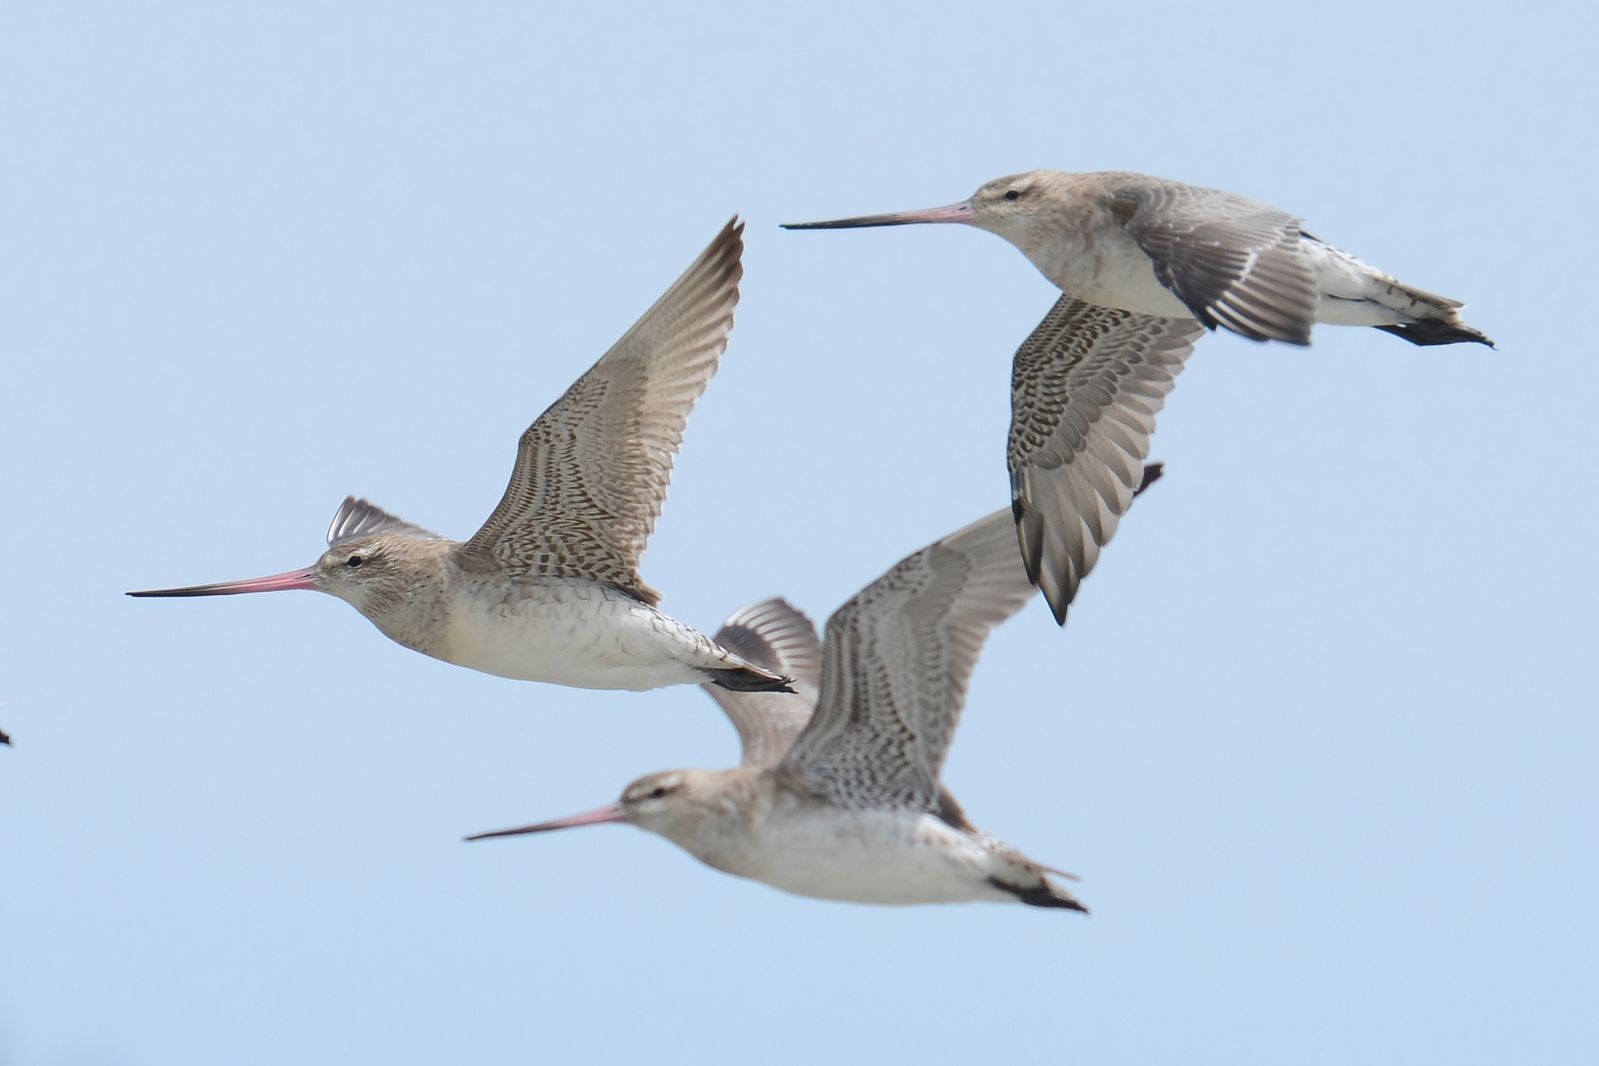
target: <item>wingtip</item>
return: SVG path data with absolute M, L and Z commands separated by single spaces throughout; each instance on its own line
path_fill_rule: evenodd
M 775 675 L 753 667 L 735 667 L 707 671 L 710 684 L 736 692 L 772 692 L 795 693 L 795 679 L 784 675 Z
M 1014 896 L 1018 901 L 1029 906 L 1044 908 L 1064 909 L 1086 914 L 1090 913 L 1086 906 L 1069 893 L 1044 879 L 1038 885 L 1023 887 L 990 877 L 990 883 Z
M 347 494 L 327 527 L 325 538 L 331 548 L 361 537 L 383 533 L 392 533 L 430 540 L 445 540 L 441 535 L 405 520 L 362 497 Z
M 731 295 L 733 306 L 739 302 L 741 295 L 739 287 L 744 275 L 743 263 L 745 223 L 736 212 L 724 226 L 702 255 L 697 265 L 703 267 L 713 263 L 717 264 L 713 269 L 726 272 L 725 277 L 730 278 L 733 288 Z M 696 267 L 691 267 L 688 273 L 693 273 Z
M 1141 482 L 1134 490 L 1132 497 L 1136 498 L 1152 485 L 1161 479 L 1164 475 L 1164 461 L 1159 461 L 1147 463 L 1144 467 Z
M 1420 320 L 1394 325 L 1380 325 L 1373 328 L 1398 336 L 1412 344 L 1420 346 L 1435 346 L 1462 343 L 1479 343 L 1497 351 L 1497 344 L 1483 333 L 1462 323 L 1436 320 Z
M 1066 623 L 1069 612 L 1070 598 L 1061 603 L 1058 596 L 1052 595 L 1050 591 L 1044 590 L 1045 600 L 1058 627 L 1063 628 Z
M 745 606 L 728 617 L 711 639 L 749 663 L 778 677 L 785 683 L 794 684 L 798 676 L 813 677 L 819 676 L 821 648 L 814 623 L 808 616 L 781 597 L 773 597 Z
M 722 229 L 720 236 L 724 238 L 729 238 L 741 242 L 746 228 L 746 223 L 736 211 L 728 220 Z

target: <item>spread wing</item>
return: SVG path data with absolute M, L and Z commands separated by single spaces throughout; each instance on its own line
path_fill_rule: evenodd
M 660 598 L 638 576 L 638 563 L 663 503 L 688 414 L 707 385 L 727 345 L 741 276 L 742 224 L 735 218 L 676 282 L 617 343 L 523 434 L 509 486 L 491 517 L 461 550 L 461 564 L 473 569 L 588 578 L 613 583 L 652 603 Z
M 1112 207 L 1125 218 L 1126 231 L 1152 260 L 1156 277 L 1209 328 L 1220 326 L 1254 340 L 1276 340 L 1308 345 L 1321 296 L 1301 246 L 1301 221 L 1281 211 L 1227 192 L 1159 181 L 1118 192 L 1112 199 Z
M 1057 621 L 1062 623 L 1079 584 L 1095 562 L 1142 483 L 1156 417 L 1204 326 L 1192 320 L 1163 318 L 1097 306 L 1064 295 L 1017 351 L 1013 365 L 1013 412 L 1008 451 L 1016 531 L 1028 577 L 1041 587 Z
M 794 692 L 740 692 L 713 685 L 702 687 L 725 711 L 739 734 L 743 750 L 742 765 L 776 766 L 809 720 L 816 705 L 821 675 L 821 642 L 810 619 L 782 599 L 774 598 L 747 607 L 730 616 L 713 638 L 719 645 L 773 674 L 792 678 Z
M 355 539 L 383 533 L 400 534 L 420 539 L 435 540 L 445 539 L 437 534 L 401 519 L 362 499 L 347 496 L 331 521 L 327 534 L 327 541 L 330 547 Z
M 783 761 L 782 767 L 800 778 L 812 792 L 841 807 L 886 807 L 938 811 L 942 805 L 938 779 L 980 650 L 992 628 L 1020 610 L 1033 594 L 1017 551 L 1011 516 L 1002 510 L 905 558 L 834 613 L 827 625 L 818 709 Z

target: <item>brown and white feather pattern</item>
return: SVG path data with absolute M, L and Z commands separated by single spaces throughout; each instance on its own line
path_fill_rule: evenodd
M 811 619 L 779 597 L 745 607 L 728 618 L 713 638 L 717 644 L 770 673 L 792 679 L 793 693 L 738 692 L 711 685 L 703 687 L 723 709 L 739 734 L 742 748 L 741 766 L 774 766 L 780 761 L 809 721 L 816 706 L 820 687 L 822 645 Z
M 638 564 L 660 512 L 689 413 L 709 382 L 727 345 L 739 292 L 743 225 L 734 218 L 688 270 L 601 359 L 523 433 L 509 487 L 493 514 L 462 550 L 462 565 L 479 570 L 500 569 L 521 575 L 577 577 L 609 582 L 653 604 L 660 597 L 639 578 Z
M 1278 340 L 1308 345 L 1320 302 L 1320 290 L 1302 248 L 1300 219 L 1279 210 L 1227 192 L 1152 179 L 1142 179 L 1143 184 L 1114 193 L 1112 207 L 1125 218 L 1126 232 L 1152 260 L 1157 280 L 1179 298 L 1199 320 L 1211 328 L 1221 326 L 1255 340 Z
M 1002 510 L 904 559 L 835 612 L 826 628 L 821 689 L 816 713 L 781 765 L 821 799 L 844 808 L 904 808 L 937 812 L 940 800 L 939 777 L 980 649 L 993 627 L 1019 611 L 1033 594 L 1017 551 L 1010 515 Z
M 1098 306 L 1063 295 L 1017 351 L 1013 365 L 1013 411 L 1008 454 L 1016 532 L 1027 577 L 1040 586 L 1058 622 L 1063 622 L 1083 576 L 1091 569 L 1142 482 L 1157 415 L 1195 343 L 1206 331 L 1198 321 L 1158 317 Z

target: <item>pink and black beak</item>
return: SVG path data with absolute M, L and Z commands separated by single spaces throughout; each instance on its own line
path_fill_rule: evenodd
M 184 597 L 228 595 L 289 590 L 316 590 L 320 587 L 314 566 L 271 576 L 247 580 L 156 590 L 134 591 L 126 594 L 135 597 Z
M 595 810 L 559 819 L 519 827 L 481 833 L 468 836 L 465 840 L 472 841 L 490 838 L 528 834 L 598 824 L 625 822 L 625 815 L 620 805 L 613 803 Z
M 972 223 L 973 209 L 970 201 L 963 201 L 947 206 L 904 212 L 863 216 L 827 221 L 783 224 L 782 228 L 792 230 L 856 228 L 891 226 L 928 223 Z

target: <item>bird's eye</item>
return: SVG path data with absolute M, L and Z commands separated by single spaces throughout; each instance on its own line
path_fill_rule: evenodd
M 1008 201 L 1014 201 L 1019 200 L 1022 194 L 1020 190 L 1012 188 L 1006 191 L 1003 198 Z
M 656 786 L 649 794 L 649 798 L 662 798 L 667 794 L 668 790 L 665 786 Z
M 358 568 L 363 564 L 364 560 L 361 555 L 353 555 L 348 558 L 346 565 L 350 568 Z

